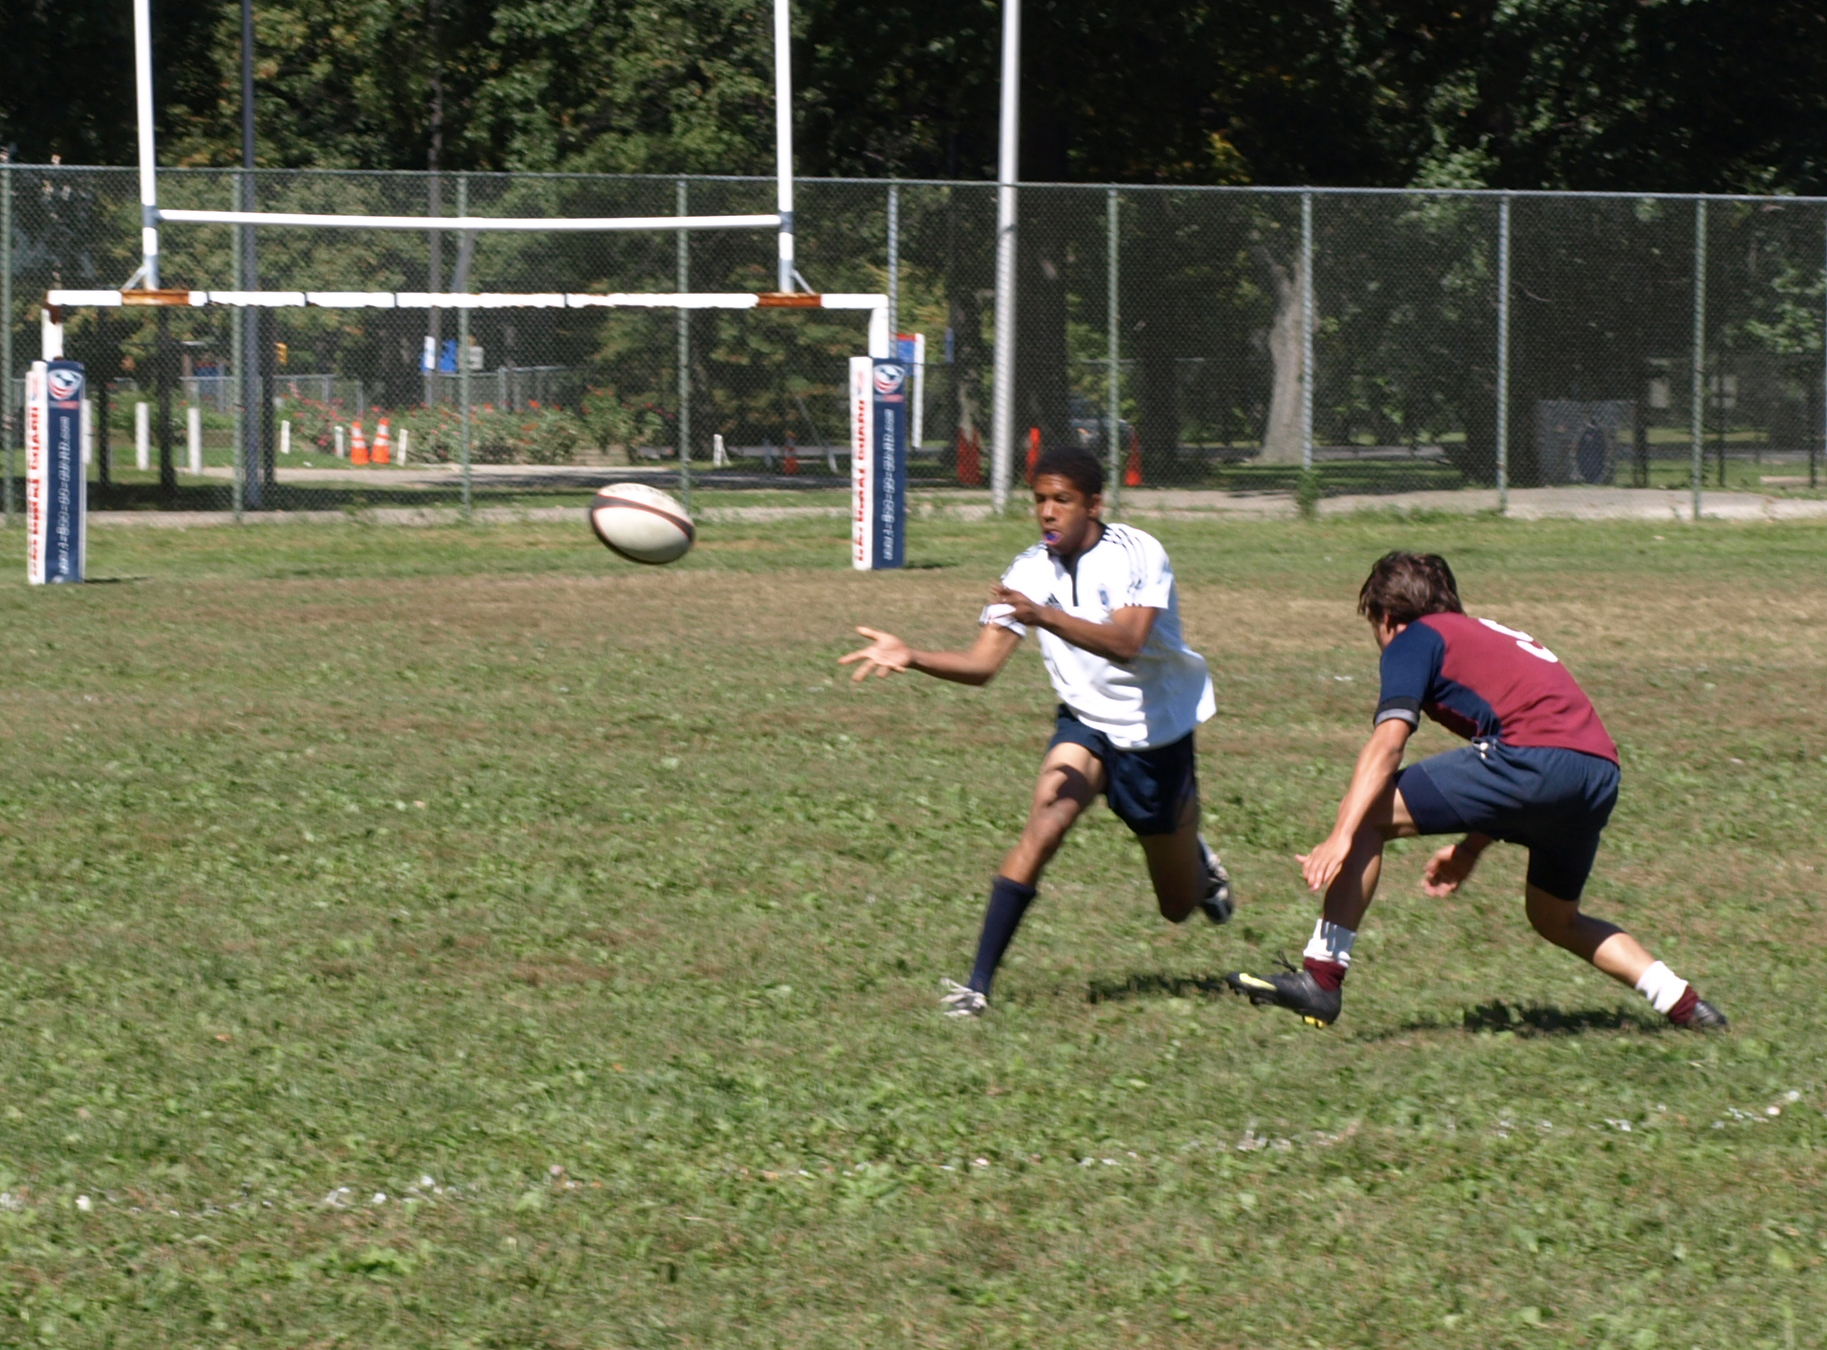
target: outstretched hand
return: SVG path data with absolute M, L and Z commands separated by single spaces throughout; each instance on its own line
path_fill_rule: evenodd
M 1341 873 L 1351 850 L 1351 840 L 1334 835 L 1327 838 L 1305 855 L 1295 855 L 1301 866 L 1304 879 L 1312 892 L 1324 892 Z
M 1439 898 L 1451 895 L 1472 873 L 1480 855 L 1462 844 L 1454 844 L 1439 849 L 1430 857 L 1423 870 L 1423 892 L 1430 897 Z
M 891 673 L 910 669 L 913 649 L 895 635 L 859 625 L 855 632 L 873 640 L 869 646 L 849 653 L 839 658 L 838 664 L 860 663 L 852 678 L 859 683 L 872 673 L 883 679 Z

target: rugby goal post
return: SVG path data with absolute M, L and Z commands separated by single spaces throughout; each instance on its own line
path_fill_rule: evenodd
M 154 131 L 150 0 L 134 0 L 135 64 L 142 244 L 142 265 L 126 285 L 159 290 L 160 225 L 175 223 L 460 232 L 611 232 L 773 229 L 777 231 L 777 292 L 788 295 L 796 291 L 791 105 L 790 0 L 773 0 L 773 36 L 776 114 L 776 210 L 771 213 L 656 217 L 512 218 L 498 217 L 392 216 L 166 209 L 159 206 Z

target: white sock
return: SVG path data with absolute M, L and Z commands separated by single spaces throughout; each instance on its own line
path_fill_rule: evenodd
M 1349 967 L 1351 950 L 1357 936 L 1356 931 L 1322 919 L 1317 921 L 1313 934 L 1303 952 L 1303 958 Z
M 1657 1012 L 1666 1015 L 1681 998 L 1688 988 L 1688 983 L 1674 974 L 1664 963 L 1658 960 L 1650 966 L 1636 983 L 1636 989 L 1645 995 Z

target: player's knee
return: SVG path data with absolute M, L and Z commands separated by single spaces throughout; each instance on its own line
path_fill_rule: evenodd
M 1551 904 L 1531 903 L 1526 906 L 1527 916 L 1534 930 L 1544 939 L 1558 946 L 1570 946 L 1574 940 L 1579 922 L 1579 912 L 1576 906 L 1557 901 Z
M 1184 923 L 1193 913 L 1196 907 L 1196 896 L 1190 891 L 1182 896 L 1170 896 L 1157 894 L 1158 909 L 1163 918 L 1171 923 L 1178 924 Z
M 1026 843 L 1050 856 L 1063 842 L 1076 816 L 1075 811 L 1059 803 L 1038 807 L 1032 812 L 1024 832 Z

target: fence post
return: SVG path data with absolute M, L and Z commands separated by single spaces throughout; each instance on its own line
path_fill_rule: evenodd
M 1108 498 L 1110 519 L 1119 519 L 1121 506 L 1122 471 L 1119 427 L 1120 392 L 1119 309 L 1119 199 L 1117 190 L 1112 188 L 1107 191 L 1107 403 L 1106 412 L 1109 466 L 1108 473 Z
M 1499 211 L 1496 381 L 1495 468 L 1497 507 L 1500 514 L 1507 514 L 1508 496 L 1508 437 L 1510 278 L 1511 234 L 1511 195 L 1507 192 L 1500 198 Z
M 0 151 L 0 442 L 4 447 L 4 524 L 10 528 L 13 519 L 14 421 L 12 327 L 12 165 L 9 154 Z
M 252 420 L 246 405 L 249 386 L 247 365 L 253 343 L 246 332 L 247 306 L 237 305 L 231 310 L 231 343 L 234 377 L 232 392 L 234 414 L 232 462 L 233 466 L 232 489 L 233 518 L 237 524 L 242 523 L 245 498 L 245 475 L 247 463 L 254 453 L 249 430 Z M 236 228 L 231 252 L 234 290 L 246 290 L 244 260 L 248 228 Z M 240 179 L 246 170 L 232 171 L 235 181 L 234 209 L 252 209 Z
M 1695 523 L 1701 519 L 1702 499 L 1705 380 L 1704 375 L 1705 353 L 1706 257 L 1706 198 L 1700 197 L 1695 204 L 1693 319 L 1691 389 L 1691 465 L 1692 513 Z
M 899 183 L 891 180 L 887 190 L 887 274 L 886 278 L 887 316 L 891 358 L 899 359 L 899 328 L 898 305 L 899 255 L 898 243 L 899 227 Z M 909 376 L 909 389 L 913 385 Z
M 1302 341 L 1300 381 L 1301 413 L 1301 466 L 1304 474 L 1313 470 L 1313 409 L 1314 387 L 1313 354 L 1314 325 L 1312 207 L 1312 192 L 1303 192 L 1301 198 L 1301 247 L 1300 270 L 1302 321 Z
M 994 281 L 991 490 L 993 514 L 1001 516 L 1008 507 L 1015 454 L 1014 446 L 1016 345 L 1017 183 L 1019 176 L 1019 90 L 1020 0 L 1003 0 L 998 162 L 997 225 Z
M 1823 420 L 1821 428 L 1822 435 L 1821 450 L 1827 450 L 1827 366 L 1823 368 L 1823 396 L 1819 405 Z M 1811 436 L 1809 458 L 1809 485 L 1811 490 L 1817 487 L 1819 454 Z M 1824 288 L 1823 303 L 1824 338 L 1827 338 L 1827 288 Z M 1823 342 L 1823 358 L 1827 361 L 1827 340 Z M 1824 254 L 1824 266 L 1827 266 L 1827 254 Z
M 457 365 L 460 412 L 460 445 L 462 492 L 462 517 L 466 523 L 473 520 L 472 486 L 472 426 L 470 378 L 471 362 L 469 333 L 470 311 L 467 305 L 458 310 L 458 340 Z M 456 189 L 456 214 L 460 217 L 467 215 L 467 171 L 459 173 Z M 464 280 L 465 291 L 470 286 L 466 269 Z
M 678 428 L 679 492 L 683 506 L 689 512 L 691 505 L 690 448 L 690 357 L 689 310 L 682 305 L 677 309 L 677 342 L 679 409 Z M 677 290 L 682 296 L 689 289 L 689 232 L 682 229 L 677 232 Z M 676 187 L 677 214 L 684 217 L 688 212 L 688 185 L 685 177 L 679 177 Z

